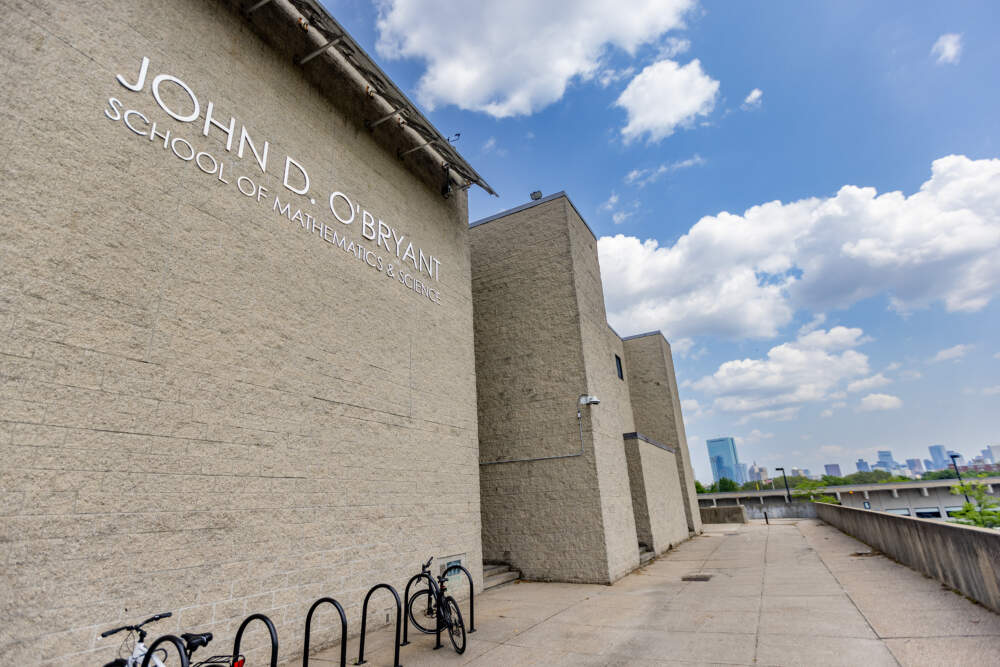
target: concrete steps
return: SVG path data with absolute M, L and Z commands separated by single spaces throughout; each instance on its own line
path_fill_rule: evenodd
M 639 543 L 640 566 L 644 565 L 655 557 L 654 552 L 646 545 L 642 543 Z
M 520 578 L 520 571 L 514 570 L 508 563 L 485 563 L 483 570 L 484 581 L 483 590 L 487 590 L 508 584 Z

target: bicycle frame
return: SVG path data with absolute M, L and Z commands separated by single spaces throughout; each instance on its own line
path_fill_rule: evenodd
M 140 638 L 136 642 L 131 655 L 126 662 L 127 667 L 140 667 L 148 651 L 147 647 Z M 166 667 L 162 661 L 155 654 L 151 657 L 150 664 L 156 667 Z
M 432 605 L 436 606 L 435 615 L 435 643 L 434 650 L 440 649 L 442 645 L 441 640 L 441 630 L 446 629 L 450 630 L 452 623 L 450 612 L 447 606 L 445 593 L 447 592 L 446 574 L 442 574 L 436 578 L 431 575 L 429 567 L 431 560 L 422 567 L 421 573 L 416 577 L 427 578 L 429 594 L 427 600 L 427 615 L 430 615 Z

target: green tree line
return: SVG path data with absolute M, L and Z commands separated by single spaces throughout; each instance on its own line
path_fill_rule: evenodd
M 835 486 L 914 481 L 907 477 L 895 475 L 885 471 L 878 470 L 869 472 L 857 472 L 841 477 L 824 474 L 818 482 L 802 476 L 787 476 L 789 488 L 800 487 L 804 485 L 810 488 L 818 488 L 826 486 Z M 708 493 L 762 490 L 772 488 L 771 483 L 755 482 L 748 482 L 741 485 L 731 479 L 724 477 L 707 487 L 696 481 L 695 485 L 697 493 Z M 953 479 L 958 477 L 953 469 L 927 472 L 921 478 L 925 480 L 942 479 Z M 973 473 L 962 474 L 962 478 L 981 478 L 991 476 L 989 472 Z M 779 476 L 773 478 L 774 489 L 784 488 L 783 479 Z

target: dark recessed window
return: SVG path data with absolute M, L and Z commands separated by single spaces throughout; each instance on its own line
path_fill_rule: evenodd
M 623 373 L 622 362 L 620 356 L 616 354 L 615 359 L 617 372 L 617 376 L 623 380 Z

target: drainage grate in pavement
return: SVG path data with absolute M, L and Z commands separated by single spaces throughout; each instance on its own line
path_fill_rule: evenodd
M 689 575 L 685 575 L 681 577 L 681 581 L 700 581 L 702 582 L 711 580 L 712 574 L 691 574 Z

